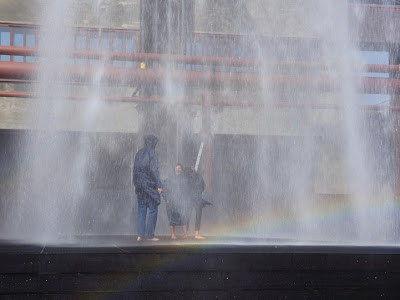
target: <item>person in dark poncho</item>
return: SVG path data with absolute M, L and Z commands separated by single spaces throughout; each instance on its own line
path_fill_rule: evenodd
M 167 179 L 163 184 L 164 188 L 162 195 L 166 203 L 167 213 L 170 227 L 171 235 L 171 239 L 176 239 L 175 228 L 177 226 L 183 226 L 183 237 L 186 238 L 187 236 L 187 225 L 188 221 L 187 216 L 188 207 L 187 190 L 188 186 L 186 177 L 183 175 L 182 164 L 177 164 L 174 170 L 174 174 Z
M 138 230 L 138 234 L 137 241 L 140 241 L 144 238 L 146 230 L 147 239 L 153 241 L 159 241 L 154 235 L 157 219 L 158 211 L 158 207 L 160 203 L 162 187 L 158 170 L 158 158 L 155 149 L 158 140 L 156 136 L 152 135 L 147 135 L 145 138 L 145 146 L 137 152 L 135 156 L 133 172 L 133 183 L 135 187 L 135 191 L 137 196 L 138 206 L 137 226 Z M 146 223 L 147 209 L 148 211 L 147 227 Z
M 211 205 L 211 203 L 204 200 L 202 194 L 205 188 L 205 184 L 203 179 L 201 175 L 194 170 L 196 169 L 193 166 L 185 168 L 185 175 L 188 180 L 188 187 L 189 203 L 190 203 L 188 215 L 189 217 L 191 212 L 194 208 L 195 212 L 195 239 L 205 239 L 205 236 L 200 235 L 200 227 L 201 223 L 202 211 L 203 207 L 207 205 Z

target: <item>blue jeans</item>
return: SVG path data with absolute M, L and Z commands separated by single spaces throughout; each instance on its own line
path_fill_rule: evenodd
M 141 204 L 141 202 L 138 203 L 138 211 L 137 224 L 138 236 L 140 237 L 144 237 L 145 235 L 145 231 L 147 228 L 146 234 L 147 238 L 154 238 L 154 235 L 156 224 L 158 212 L 158 205 L 156 204 L 152 201 L 148 201 L 146 202 Z M 147 209 L 149 209 L 148 217 L 147 222 L 147 227 L 146 224 Z

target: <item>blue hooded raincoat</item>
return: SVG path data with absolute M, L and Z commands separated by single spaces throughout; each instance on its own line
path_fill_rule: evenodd
M 157 154 L 155 150 L 156 145 L 158 141 L 157 137 L 153 135 L 147 135 L 145 138 L 145 146 L 137 152 L 134 162 L 133 175 L 133 181 L 135 188 L 136 194 L 140 194 L 141 197 L 137 197 L 139 202 L 145 202 L 139 204 L 144 204 L 148 201 L 154 201 L 158 206 L 160 203 L 160 195 L 157 191 L 157 189 L 162 187 L 159 174 L 158 167 L 158 161 Z

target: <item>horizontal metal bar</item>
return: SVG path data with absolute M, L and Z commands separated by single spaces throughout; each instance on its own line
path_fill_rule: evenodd
M 145 103 L 158 103 L 166 101 L 159 97 L 100 97 L 99 100 L 102 101 L 111 101 L 124 102 Z M 11 98 L 23 98 L 32 99 L 39 98 L 39 96 L 32 93 L 25 92 L 9 91 L 0 91 L 0 97 Z M 65 97 L 60 97 L 60 99 L 64 99 L 84 101 L 89 99 L 91 97 L 79 96 L 69 96 Z M 195 100 L 183 100 L 182 103 L 185 104 L 200 105 L 202 104 L 202 100 L 193 99 Z
M 83 50 L 72 50 L 70 53 L 71 57 L 91 59 L 121 60 L 126 61 L 169 63 L 177 63 L 193 65 L 205 65 L 218 66 L 237 67 L 260 68 L 271 66 L 278 66 L 290 68 L 294 68 L 319 69 L 323 70 L 328 69 L 326 65 L 320 63 L 308 62 L 267 61 L 255 59 L 233 58 L 224 57 L 194 56 L 172 55 L 150 53 L 137 53 L 115 52 L 107 52 Z M 41 54 L 37 48 L 6 46 L 0 46 L 0 55 L 29 56 L 37 56 Z M 366 65 L 360 65 L 358 69 L 353 71 L 364 72 L 388 73 L 391 72 L 400 72 L 400 65 L 364 64 Z
M 304 104 L 285 102 L 270 104 L 257 101 L 245 101 L 223 100 L 213 100 L 210 104 L 217 106 L 229 106 L 252 107 L 259 107 L 264 106 L 278 108 L 293 108 L 330 109 L 339 110 L 345 108 L 343 105 L 311 103 Z M 99 100 L 104 101 L 132 102 L 137 103 L 159 103 L 168 101 L 159 97 L 100 97 Z M 27 98 L 32 98 L 30 99 L 38 98 L 38 96 L 31 93 L 10 91 L 0 91 L 0 97 Z M 357 105 L 360 109 L 376 111 L 386 110 L 393 111 L 400 111 L 400 106 L 365 105 Z M 198 99 L 192 100 L 182 100 L 182 104 L 202 105 L 203 101 Z M 82 96 L 69 96 L 64 99 L 77 100 L 81 100 L 83 101 L 88 99 L 88 97 Z
M 194 85 L 203 88 L 212 88 L 225 87 L 254 89 L 263 87 L 265 79 L 260 74 L 254 73 L 231 73 L 223 72 L 170 70 L 154 69 L 142 69 L 110 67 L 97 67 L 91 66 L 69 65 L 60 69 L 72 83 L 77 82 L 93 83 L 93 79 L 96 74 L 103 74 L 101 80 L 105 82 L 120 83 L 125 85 L 154 84 L 161 84 L 166 80 L 180 84 Z M 340 87 L 340 79 L 334 79 L 326 75 L 320 75 L 301 74 L 297 75 L 274 75 L 268 76 L 268 84 L 272 90 L 277 88 L 304 89 L 327 91 L 332 91 Z M 38 69 L 38 64 L 28 63 L 0 62 L 0 78 L 5 79 L 30 80 L 36 80 Z M 400 93 L 400 79 L 388 78 L 378 78 L 366 77 L 361 79 L 359 91 L 366 93 Z

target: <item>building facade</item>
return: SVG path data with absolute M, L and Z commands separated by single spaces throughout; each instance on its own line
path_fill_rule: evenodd
M 160 168 L 163 178 L 167 178 L 175 163 L 194 165 L 201 142 L 206 143 L 199 167 L 217 208 L 207 217 L 211 225 L 223 214 L 222 222 L 234 223 L 250 217 L 262 206 L 275 213 L 294 216 L 300 199 L 311 197 L 313 205 L 329 206 L 332 200 L 345 205 L 352 196 L 347 153 L 358 149 L 344 125 L 366 128 L 370 145 L 385 144 L 372 154 L 381 173 L 375 181 L 380 183 L 386 177 L 395 191 L 397 186 L 398 168 L 390 168 L 397 161 L 396 114 L 399 88 L 398 73 L 400 36 L 395 25 L 400 17 L 400 9 L 388 2 L 336 1 L 334 7 L 315 1 L 214 1 L 208 0 L 176 1 L 68 1 L 66 7 L 43 0 L 28 1 L 0 1 L 0 124 L 3 152 L 2 169 L 8 174 L 2 182 L 3 214 L 8 214 L 6 208 L 22 198 L 54 198 L 60 186 L 70 186 L 60 194 L 63 200 L 71 199 L 78 207 L 76 233 L 120 233 L 132 230 L 131 210 L 135 208 L 131 179 L 133 156 L 146 133 L 159 135 Z M 348 116 L 354 105 L 347 106 L 348 100 L 356 95 L 359 99 L 355 106 L 368 113 L 362 115 L 360 123 L 351 123 L 359 117 Z M 57 161 L 37 172 L 34 161 L 43 159 L 43 153 Z M 80 168 L 70 163 L 83 156 Z M 123 217 L 122 225 L 114 220 L 120 212 Z M 47 149 L 42 149 L 43 142 L 54 146 Z M 353 60 L 346 56 L 352 51 L 356 53 Z

